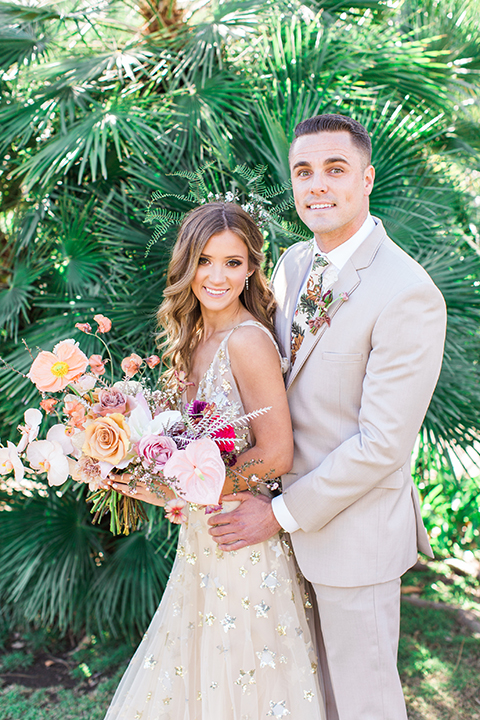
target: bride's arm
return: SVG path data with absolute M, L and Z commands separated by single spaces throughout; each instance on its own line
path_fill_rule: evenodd
M 232 470 L 238 469 L 248 461 L 256 461 L 249 467 L 240 471 L 242 475 L 248 478 L 253 475 L 261 478 L 266 475 L 272 479 L 290 471 L 293 460 L 293 435 L 285 388 L 278 353 L 270 338 L 260 329 L 253 326 L 244 326 L 237 329 L 229 339 L 228 346 L 232 371 L 236 381 L 246 413 L 266 407 L 272 407 L 269 411 L 250 422 L 254 441 L 253 446 L 241 454 Z M 250 485 L 242 478 L 230 479 L 228 475 L 223 490 L 223 495 L 238 490 L 246 490 Z

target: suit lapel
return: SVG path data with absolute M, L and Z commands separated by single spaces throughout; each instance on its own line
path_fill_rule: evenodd
M 302 286 L 309 272 L 313 253 L 312 248 L 310 243 L 304 243 L 297 256 L 293 262 L 288 267 L 283 267 L 284 276 L 281 281 L 278 279 L 274 279 L 274 289 L 277 302 L 281 312 L 277 312 L 277 334 L 283 345 L 283 350 L 290 363 L 291 351 L 291 327 L 299 293 Z
M 338 298 L 341 293 L 346 292 L 350 297 L 361 282 L 361 278 L 357 271 L 368 267 L 373 261 L 378 249 L 387 236 L 380 220 L 375 217 L 376 224 L 375 228 L 360 246 L 341 270 L 338 279 L 333 288 L 334 298 Z M 287 390 L 293 382 L 314 348 L 328 329 L 326 322 L 316 334 L 307 332 L 296 357 L 295 363 L 286 379 Z M 334 317 L 344 303 L 334 303 L 328 313 L 330 319 Z M 294 301 L 294 307 L 290 319 L 290 328 L 298 294 L 297 290 Z M 290 359 L 290 347 L 287 355 Z

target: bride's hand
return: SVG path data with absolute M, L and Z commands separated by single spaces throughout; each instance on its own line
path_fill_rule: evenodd
M 126 473 L 119 475 L 112 472 L 107 478 L 105 482 L 106 486 L 128 497 L 158 506 L 164 506 L 167 499 L 169 499 L 168 488 L 162 486 L 163 490 L 167 496 L 166 499 L 157 495 L 149 490 L 141 480 L 137 480 L 135 488 L 130 487 L 129 484 L 132 478 L 132 474 Z

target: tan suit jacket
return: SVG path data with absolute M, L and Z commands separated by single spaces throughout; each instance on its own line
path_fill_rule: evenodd
M 291 535 L 300 569 L 311 582 L 340 587 L 353 587 L 386 582 L 398 577 L 416 562 L 417 548 L 431 556 L 430 546 L 420 515 L 419 499 L 410 474 L 410 456 L 440 371 L 447 317 L 443 297 L 424 269 L 388 238 L 381 222 L 376 218 L 376 227 L 341 270 L 334 288 L 334 297 L 347 291 L 350 300 L 330 307 L 331 326 L 323 325 L 316 335 L 307 332 L 287 381 L 287 392 L 294 431 L 295 449 L 293 471 L 283 476 L 283 495 L 287 507 L 301 528 Z M 276 321 L 278 336 L 289 356 L 291 323 L 300 289 L 308 273 L 312 255 L 310 242 L 300 242 L 285 251 L 271 279 L 278 306 Z

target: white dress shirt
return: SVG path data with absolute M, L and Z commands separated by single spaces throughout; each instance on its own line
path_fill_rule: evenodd
M 317 255 L 322 255 L 327 258 L 331 265 L 327 266 L 323 274 L 323 285 L 322 289 L 326 291 L 333 287 L 338 278 L 338 274 L 353 254 L 372 231 L 375 227 L 375 222 L 369 213 L 367 218 L 359 230 L 350 238 L 328 253 L 322 253 L 315 243 L 316 248 L 312 260 Z M 272 510 L 277 520 L 283 529 L 290 533 L 299 529 L 299 525 L 288 509 L 282 496 L 282 494 L 272 499 Z M 310 270 L 300 290 L 298 298 L 304 292 L 310 272 Z

